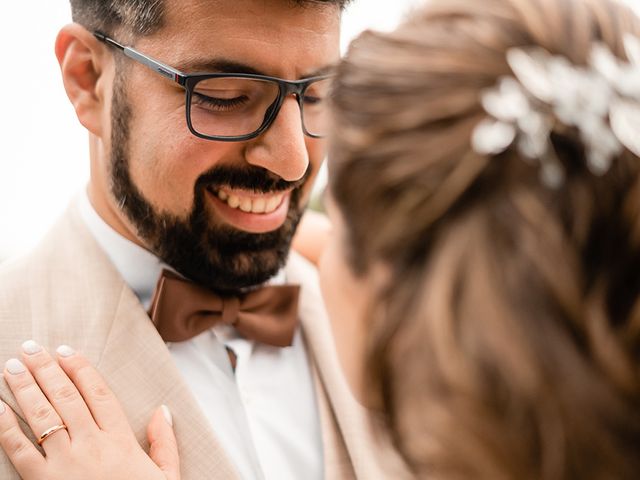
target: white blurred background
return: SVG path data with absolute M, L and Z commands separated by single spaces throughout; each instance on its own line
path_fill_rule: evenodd
M 54 40 L 59 28 L 71 20 L 68 0 L 37 0 L 36 2 L 18 1 L 1 1 L 0 6 L 0 107 L 2 114 L 0 118 L 0 259 L 26 251 L 35 243 L 63 210 L 73 195 L 83 187 L 88 177 L 87 135 L 78 123 L 63 90 L 53 50 Z M 364 28 L 387 30 L 393 27 L 407 10 L 420 0 L 355 0 L 344 16 L 343 29 L 343 47 Z M 638 8 L 640 0 L 625 0 Z

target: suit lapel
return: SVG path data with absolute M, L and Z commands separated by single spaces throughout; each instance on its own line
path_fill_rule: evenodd
M 228 479 L 237 479 L 238 475 L 210 428 L 207 420 L 173 362 L 171 355 L 133 293 L 127 288 L 121 297 L 119 306 L 101 358 L 98 364 L 99 370 L 108 378 L 115 393 L 122 401 L 133 428 L 141 444 L 148 448 L 145 431 L 154 409 L 165 403 L 170 409 L 174 418 L 174 427 L 178 440 L 183 473 L 182 478 L 209 478 L 215 472 L 215 478 Z
M 348 479 L 355 478 L 355 473 L 351 462 L 349 458 L 349 454 L 336 419 L 335 414 L 332 408 L 325 388 L 320 377 L 317 367 L 312 363 L 312 374 L 316 391 L 317 405 L 322 431 L 322 437 L 324 468 L 324 478 L 328 480 L 337 479 Z
M 385 478 L 378 464 L 366 414 L 363 408 L 353 397 L 340 368 L 329 322 L 327 317 L 318 282 L 316 269 L 296 253 L 292 252 L 287 268 L 287 281 L 302 285 L 300 301 L 300 315 L 303 331 L 317 374 L 317 394 L 323 432 L 326 479 L 361 478 L 372 479 Z M 332 471 L 335 476 L 328 476 Z
M 180 454 L 183 480 L 210 478 L 235 480 L 239 477 L 173 362 L 170 354 L 133 292 L 126 285 L 88 231 L 73 205 L 24 266 L 27 275 L 24 287 L 28 292 L 28 298 L 21 298 L 21 303 L 27 303 L 29 312 L 22 308 L 20 318 L 14 320 L 20 327 L 11 333 L 11 340 L 0 342 L 2 360 L 16 355 L 22 341 L 33 338 L 51 351 L 61 344 L 68 344 L 81 351 L 102 373 L 122 404 L 138 440 L 147 449 L 146 427 L 154 410 L 163 403 L 172 411 Z M 0 395 L 18 414 L 22 415 L 5 383 L 0 381 Z

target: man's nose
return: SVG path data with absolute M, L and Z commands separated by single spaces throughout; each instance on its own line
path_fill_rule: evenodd
M 309 157 L 305 142 L 305 135 L 303 131 L 300 108 L 295 97 L 289 96 L 284 101 L 279 112 L 271 125 L 264 133 L 248 144 L 245 155 L 246 161 L 251 164 L 268 170 L 285 180 L 291 182 L 299 180 L 303 177 L 309 165 Z

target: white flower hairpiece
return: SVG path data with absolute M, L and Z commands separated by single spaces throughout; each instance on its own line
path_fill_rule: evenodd
M 472 136 L 472 147 L 478 154 L 495 155 L 502 153 L 515 143 L 522 156 L 540 164 L 540 174 L 543 184 L 551 188 L 558 188 L 564 183 L 565 171 L 555 152 L 550 136 L 557 122 L 569 127 L 575 127 L 584 146 L 588 167 L 593 174 L 602 175 L 608 171 L 614 158 L 626 148 L 636 156 L 640 156 L 640 38 L 628 35 L 623 40 L 629 62 L 624 62 L 616 57 L 607 46 L 598 43 L 593 46 L 587 66 L 576 66 L 563 56 L 553 55 L 540 47 L 509 49 L 507 59 L 514 75 L 501 78 L 496 87 L 483 92 L 482 105 L 489 116 L 477 125 Z

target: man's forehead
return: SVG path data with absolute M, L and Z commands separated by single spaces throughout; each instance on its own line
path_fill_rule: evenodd
M 249 25 L 258 31 L 267 31 L 271 33 L 298 25 L 301 30 L 307 29 L 319 32 L 323 30 L 333 30 L 340 21 L 341 10 L 338 4 L 330 1 L 325 2 L 296 0 L 166 0 L 165 7 L 165 28 L 172 30 L 183 29 L 192 29 L 205 27 L 214 28 L 223 28 L 230 24 L 240 29 Z
M 297 5 L 290 0 L 187 0 L 183 2 L 168 1 L 163 28 L 149 38 L 141 39 L 139 47 L 148 46 L 158 58 L 188 73 L 221 71 L 227 72 L 237 66 L 236 72 L 259 73 L 293 79 L 322 74 L 339 59 L 340 7 L 334 4 L 318 6 L 314 2 L 304 6 Z

